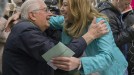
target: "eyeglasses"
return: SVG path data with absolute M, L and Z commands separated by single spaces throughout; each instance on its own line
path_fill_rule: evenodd
M 34 10 L 32 11 L 37 11 L 42 10 L 48 13 L 49 12 L 51 11 L 49 9 L 44 7 L 45 8 L 39 9 Z

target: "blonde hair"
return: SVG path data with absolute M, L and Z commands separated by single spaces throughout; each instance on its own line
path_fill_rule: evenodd
M 69 17 L 74 18 L 71 20 L 73 20 L 71 24 L 70 23 L 68 24 L 67 22 L 64 28 L 65 32 L 67 32 L 68 35 L 72 37 L 77 38 L 81 36 L 84 32 L 84 31 L 88 26 L 90 20 L 90 22 L 92 21 L 94 17 L 101 17 L 106 18 L 103 14 L 99 13 L 91 4 L 90 0 L 68 0 L 68 6 L 70 10 L 71 16 Z M 59 0 L 59 4 L 61 7 L 61 5 L 63 1 L 64 0 Z

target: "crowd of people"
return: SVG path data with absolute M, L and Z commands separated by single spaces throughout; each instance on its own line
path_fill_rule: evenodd
M 44 0 L 0 0 L 0 51 L 0 75 L 133 75 L 134 73 L 134 39 L 133 41 L 134 35 L 134 23 L 133 18 L 134 20 L 133 4 L 134 0 L 103 0 L 94 6 L 94 0 L 56 0 L 57 4 L 55 4 L 59 9 L 53 10 L 59 14 L 52 13 L 51 8 L 52 6 L 48 4 L 47 0 L 43 1 Z M 61 42 L 71 49 L 75 54 L 71 57 L 60 56 L 52 58 L 50 62 L 59 69 L 55 70 L 50 66 L 46 63 L 48 62 L 43 59 L 42 55 L 59 43 Z

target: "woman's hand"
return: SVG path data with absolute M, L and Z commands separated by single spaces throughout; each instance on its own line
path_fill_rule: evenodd
M 80 63 L 80 59 L 79 58 L 71 57 L 55 57 L 57 58 L 53 58 L 52 61 L 53 65 L 59 68 L 60 69 L 67 71 L 70 71 L 75 69 L 79 67 Z

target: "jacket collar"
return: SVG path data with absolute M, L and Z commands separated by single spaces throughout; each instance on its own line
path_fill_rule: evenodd
M 112 11 L 117 13 L 115 14 L 121 15 L 121 13 L 118 9 L 113 6 L 113 4 L 107 1 L 103 1 L 105 2 L 102 2 L 98 4 L 98 8 L 99 12 L 103 11 L 104 10 L 111 10 Z

